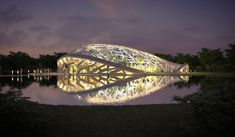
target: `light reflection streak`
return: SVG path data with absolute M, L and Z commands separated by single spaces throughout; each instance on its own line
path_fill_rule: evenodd
M 95 104 L 106 104 L 121 103 L 145 96 L 146 96 L 152 93 L 157 92 L 166 87 L 176 82 L 183 81 L 188 81 L 188 76 L 155 76 L 137 77 L 133 77 L 119 78 L 115 76 L 108 77 L 106 76 L 101 76 L 97 75 L 95 76 L 58 76 L 57 86 L 64 92 L 68 93 L 75 94 L 79 100 L 83 100 L 88 103 Z

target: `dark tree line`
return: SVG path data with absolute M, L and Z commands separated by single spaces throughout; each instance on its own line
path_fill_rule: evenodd
M 175 56 L 165 54 L 161 54 L 157 53 L 155 55 L 167 60 L 177 63 L 183 64 L 185 63 L 189 64 L 191 70 L 194 71 L 220 72 L 234 72 L 235 70 L 235 44 L 230 44 L 228 49 L 222 51 L 219 49 L 214 49 L 202 48 L 200 52 L 196 55 L 187 54 L 179 53 Z M 26 70 L 30 70 L 39 68 L 46 69 L 48 68 L 53 71 L 56 71 L 57 67 L 56 60 L 65 54 L 67 53 L 55 53 L 51 55 L 41 55 L 37 58 L 32 57 L 27 54 L 28 53 L 18 52 L 11 52 L 7 55 L 1 55 L 0 53 L 0 71 L 2 71 L 2 73 L 11 71 L 12 70 L 19 70 L 21 69 Z
M 19 69 L 26 70 L 30 70 L 39 68 L 44 69 L 50 68 L 53 72 L 54 71 L 57 69 L 57 63 L 56 65 L 57 59 L 66 54 L 67 53 L 55 53 L 52 55 L 41 55 L 37 58 L 32 57 L 27 54 L 28 53 L 20 52 L 9 52 L 9 54 L 7 55 L 0 55 L 0 70 L 2 70 L 2 73 L 6 72 L 6 73 L 12 70 L 21 70 Z
M 217 72 L 234 72 L 235 70 L 235 44 L 230 44 L 229 47 L 230 48 L 223 51 L 222 51 L 219 49 L 214 49 L 202 48 L 200 52 L 197 53 L 197 55 L 194 55 L 179 53 L 175 56 L 163 54 L 160 54 L 156 53 L 155 55 L 170 61 L 177 63 L 183 64 L 185 63 L 189 64 L 191 70 L 194 71 L 198 71 Z

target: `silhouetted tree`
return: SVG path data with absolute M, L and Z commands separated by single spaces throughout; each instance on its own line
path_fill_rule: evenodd
M 56 70 L 57 69 L 57 65 L 56 63 L 58 59 L 62 56 L 66 54 L 67 53 L 55 53 L 52 55 L 40 55 L 38 59 L 39 65 L 40 67 L 45 68 L 49 68 L 53 70 Z
M 226 70 L 232 72 L 234 72 L 235 70 L 235 44 L 230 44 L 229 47 L 229 49 L 226 49 L 225 52 L 226 58 L 228 63 L 225 67 Z
M 234 93 L 235 88 L 234 79 L 228 78 L 223 78 L 219 77 L 215 78 L 210 77 L 206 77 L 200 80 L 200 87 L 199 91 L 181 98 L 182 97 L 175 97 L 174 99 L 188 107 L 187 111 L 190 115 L 189 119 L 185 125 L 185 131 L 189 133 L 188 137 L 189 136 L 196 137 L 200 136 L 215 137 L 222 137 L 220 136 L 228 137 L 233 136 L 235 128 L 234 124 L 235 120 L 234 116 L 235 114 L 235 91 Z
M 176 63 L 182 64 L 187 63 L 185 64 L 189 64 L 189 65 L 192 70 L 196 69 L 196 67 L 200 65 L 199 57 L 197 55 L 193 55 L 187 54 L 178 53 L 175 57 L 175 59 L 174 59 Z
M 153 54 L 163 59 L 167 59 L 166 60 L 174 62 L 175 61 L 173 56 L 171 55 L 159 53 L 157 53 Z
M 7 55 L 1 55 L 1 64 L 2 70 L 7 71 L 16 70 L 20 70 L 20 69 L 24 70 L 36 68 L 37 67 L 37 63 L 35 58 L 31 57 L 27 54 L 22 52 L 11 52 Z
M 20 52 L 9 52 L 9 54 L 7 55 L 0 55 L 0 72 L 1 70 L 3 74 L 4 73 L 10 74 L 8 73 L 12 70 L 21 70 L 25 71 L 39 68 L 43 69 L 44 68 L 49 68 L 53 70 L 56 70 L 57 68 L 57 63 L 56 65 L 57 59 L 66 54 L 67 53 L 55 53 L 52 55 L 40 55 L 39 58 L 34 58 L 30 56 L 26 53 Z
M 197 54 L 199 54 L 199 58 L 201 66 L 200 65 L 199 70 L 203 71 L 207 71 L 216 72 L 223 71 L 223 64 L 225 64 L 225 60 L 226 62 L 224 55 L 223 57 L 223 52 L 219 49 L 211 50 L 213 49 L 202 48 L 200 52 Z

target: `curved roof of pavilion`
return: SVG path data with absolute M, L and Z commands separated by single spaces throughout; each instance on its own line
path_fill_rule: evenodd
M 146 52 L 124 46 L 107 44 L 90 44 L 79 48 L 75 51 L 71 53 L 65 55 L 60 58 L 57 62 L 58 66 L 61 66 L 61 64 L 66 64 L 68 60 L 68 59 L 65 58 L 79 58 L 93 61 L 116 67 L 120 69 L 126 70 L 133 73 L 144 73 L 167 72 L 184 73 L 189 71 L 189 66 L 186 64 L 179 64 L 171 62 L 151 54 Z

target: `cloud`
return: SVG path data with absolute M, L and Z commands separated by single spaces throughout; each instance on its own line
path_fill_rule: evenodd
M 33 17 L 32 15 L 28 14 L 26 14 L 22 11 L 21 11 L 17 5 L 11 5 L 9 8 L 4 11 L 0 11 L 0 22 L 4 23 L 8 25 L 9 25 L 20 22 L 32 19 Z
M 0 32 L 0 44 L 1 48 L 10 48 L 19 46 L 27 37 L 27 35 L 25 31 L 21 30 L 14 30 L 14 31 L 7 34 L 2 32 Z
M 101 11 L 105 14 L 109 16 L 108 17 L 112 18 L 116 18 L 117 16 L 116 8 L 117 4 L 118 1 L 116 0 L 101 0 L 99 1 L 95 0 L 91 0 L 91 2 L 97 9 Z
M 64 21 L 65 22 L 55 33 L 56 37 L 62 42 L 59 43 L 64 43 L 68 48 L 75 49 L 81 45 L 92 43 L 105 43 L 125 45 L 128 46 L 153 53 L 158 51 L 166 53 L 170 51 L 173 52 L 176 46 L 188 45 L 193 38 L 182 30 L 175 30 L 163 28 L 161 29 L 156 29 L 155 26 L 147 25 L 145 23 L 135 19 L 130 18 L 128 19 L 123 19 L 99 17 L 74 16 L 73 17 L 65 18 Z M 169 46 L 171 48 L 169 51 Z
M 29 29 L 33 32 L 36 32 L 49 31 L 51 28 L 47 26 L 43 25 L 33 25 L 35 26 L 31 26 Z
M 67 40 L 71 42 L 71 41 L 75 41 L 78 43 L 85 43 L 89 42 L 89 43 L 106 41 L 110 39 L 114 35 L 123 35 L 128 34 L 128 29 L 132 28 L 141 22 L 137 21 L 139 20 L 131 19 L 121 19 L 123 20 L 112 18 L 93 17 L 79 16 L 74 16 L 65 19 L 65 23 L 60 27 L 56 33 L 61 39 Z
M 202 28 L 194 25 L 184 25 L 183 28 L 184 31 L 192 33 L 201 33 L 205 32 L 205 29 Z
M 134 4 L 132 0 L 90 0 L 91 5 L 93 5 L 99 12 L 103 13 L 105 17 L 112 18 L 120 18 L 118 19 L 125 17 L 132 17 L 137 15 L 137 11 L 135 5 L 136 7 L 135 2 Z

